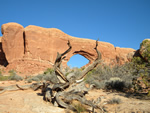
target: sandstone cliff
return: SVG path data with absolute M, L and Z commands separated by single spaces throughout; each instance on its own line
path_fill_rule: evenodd
M 95 40 L 85 39 L 70 36 L 66 34 L 60 30 L 55 28 L 44 28 L 36 26 L 30 25 L 25 28 L 19 24 L 15 23 L 8 23 L 2 25 L 2 41 L 3 55 L 4 53 L 8 64 L 6 68 L 9 69 L 14 69 L 20 72 L 25 73 L 30 73 L 32 74 L 36 72 L 41 71 L 53 65 L 54 62 L 56 57 L 57 53 L 58 52 L 62 53 L 63 52 L 68 48 L 67 43 L 68 40 L 70 40 L 72 46 L 72 50 L 67 55 L 63 62 L 64 67 L 65 66 L 71 57 L 76 54 L 79 54 L 83 56 L 89 60 L 89 63 L 93 61 L 96 57 L 96 53 L 94 49 L 95 45 Z M 112 44 L 104 42 L 99 42 L 99 46 L 98 48 L 102 55 L 102 60 L 107 64 L 122 64 L 128 61 L 127 57 L 128 53 L 135 51 L 134 49 L 128 48 L 124 48 L 114 47 Z M 2 52 L 0 50 L 0 54 L 0 56 Z

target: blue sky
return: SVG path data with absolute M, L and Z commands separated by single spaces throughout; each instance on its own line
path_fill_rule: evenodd
M 10 22 L 17 22 L 25 27 L 29 25 L 35 25 L 48 28 L 57 28 L 68 34 L 72 36 L 91 39 L 96 40 L 98 37 L 100 41 L 109 42 L 115 46 L 131 48 L 138 49 L 140 44 L 144 38 L 150 38 L 150 0 L 0 0 L 0 25 Z M 80 67 L 81 63 L 75 65 L 76 61 L 75 59 L 74 62 L 70 61 L 68 65 Z M 84 62 L 86 61 L 82 60 L 84 64 Z M 1 32 L 0 36 L 2 36 Z

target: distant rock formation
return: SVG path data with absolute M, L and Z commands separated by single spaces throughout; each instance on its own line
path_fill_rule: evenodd
M 18 71 L 19 72 L 26 73 L 30 73 L 32 74 L 36 72 L 41 71 L 53 65 L 57 54 L 57 52 L 63 53 L 68 47 L 67 44 L 68 40 L 70 40 L 72 46 L 72 50 L 69 52 L 63 62 L 63 65 L 66 66 L 68 61 L 73 55 L 78 54 L 82 55 L 83 56 L 88 59 L 90 64 L 96 57 L 96 53 L 94 48 L 95 46 L 95 40 L 85 39 L 70 36 L 66 34 L 60 30 L 55 28 L 44 28 L 36 26 L 30 25 L 25 28 L 19 24 L 15 23 L 8 23 L 2 25 L 2 45 L 3 51 L 7 60 L 8 64 L 6 68 L 9 69 L 14 69 Z M 113 65 L 117 64 L 121 65 L 130 60 L 127 57 L 128 53 L 136 51 L 134 49 L 128 48 L 123 48 L 115 47 L 111 44 L 106 42 L 99 42 L 99 46 L 98 48 L 102 55 L 102 59 L 104 63 Z

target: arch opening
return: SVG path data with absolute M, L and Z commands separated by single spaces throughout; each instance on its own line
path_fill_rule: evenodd
M 71 67 L 72 68 L 76 68 L 74 67 L 80 68 L 89 63 L 89 60 L 83 56 L 79 54 L 74 54 L 76 55 L 73 55 L 67 63 L 67 65 Z

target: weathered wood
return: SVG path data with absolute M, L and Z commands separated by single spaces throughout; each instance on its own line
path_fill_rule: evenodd
M 77 81 L 78 81 L 84 78 L 88 72 L 94 69 L 100 62 L 101 58 L 101 54 L 97 48 L 98 46 L 98 39 L 96 42 L 96 47 L 94 49 L 96 50 L 97 54 L 97 59 L 94 59 L 96 60 L 82 71 L 81 76 Z
M 54 68 L 56 75 L 60 76 L 62 79 L 63 80 L 66 82 L 68 82 L 68 81 L 63 73 L 60 69 L 60 64 L 61 66 L 62 60 L 66 57 L 63 55 L 65 55 L 69 52 L 71 52 L 69 51 L 73 48 L 72 47 L 70 43 L 70 42 L 69 40 L 67 44 L 69 48 L 63 53 L 61 54 L 57 52 L 57 57 L 54 64 Z M 60 82 L 61 84 L 61 81 Z
M 71 103 L 72 100 L 76 100 L 82 103 L 83 104 L 90 106 L 93 108 L 93 112 L 95 107 L 100 109 L 100 107 L 99 107 L 95 104 L 90 101 L 86 100 L 85 95 L 91 88 L 87 89 L 87 88 L 85 89 L 81 82 L 82 82 L 82 81 L 85 77 L 87 73 L 96 67 L 100 62 L 101 58 L 101 54 L 98 50 L 97 48 L 98 46 L 98 41 L 96 41 L 96 45 L 94 49 L 96 50 L 97 54 L 97 59 L 95 59 L 95 61 L 90 65 L 83 70 L 80 77 L 78 79 L 68 80 L 67 79 L 61 71 L 60 68 L 61 62 L 64 57 L 62 56 L 64 55 L 70 51 L 71 50 L 71 46 L 69 40 L 68 43 L 69 49 L 62 54 L 59 54 L 58 52 L 57 56 L 54 67 L 55 67 L 55 70 L 58 75 L 62 77 L 61 78 L 66 82 L 62 84 L 63 83 L 54 84 L 53 88 L 51 89 L 54 91 L 56 91 L 55 101 L 59 104 L 58 105 L 68 109 L 75 110 L 75 109 Z

